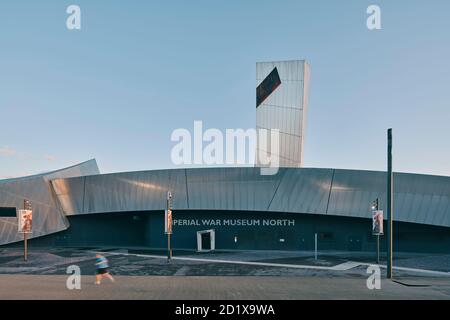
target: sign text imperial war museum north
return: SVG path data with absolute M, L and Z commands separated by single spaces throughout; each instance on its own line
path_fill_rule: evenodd
M 173 219 L 173 226 L 246 226 L 279 227 L 295 227 L 295 219 Z

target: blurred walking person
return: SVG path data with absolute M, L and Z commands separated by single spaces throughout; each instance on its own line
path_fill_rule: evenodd
M 95 283 L 96 285 L 100 285 L 103 277 L 107 277 L 109 279 L 113 282 L 115 281 L 111 274 L 110 274 L 108 270 L 109 266 L 108 261 L 105 257 L 100 254 L 96 253 L 96 264 L 95 262 L 96 269 L 96 279 Z

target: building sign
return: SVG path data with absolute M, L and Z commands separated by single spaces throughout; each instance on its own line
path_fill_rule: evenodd
M 373 211 L 372 212 L 372 231 L 373 235 L 383 235 L 383 211 L 381 210 L 375 210 Z
M 21 233 L 32 233 L 32 210 L 19 210 L 18 213 L 18 232 Z
M 295 219 L 175 219 L 172 223 L 176 226 L 219 226 L 230 227 L 234 226 L 251 227 L 295 227 Z
M 172 210 L 170 209 L 166 210 L 165 211 L 165 233 L 168 234 L 172 234 L 172 226 L 173 222 L 172 217 Z

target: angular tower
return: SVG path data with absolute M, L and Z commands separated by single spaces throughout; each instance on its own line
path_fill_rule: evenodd
M 256 166 L 264 166 L 260 161 L 258 154 L 265 154 L 270 157 L 273 156 L 278 156 L 280 167 L 301 167 L 303 163 L 303 149 L 304 135 L 306 127 L 306 117 L 308 105 L 309 90 L 310 68 L 308 63 L 304 60 L 297 60 L 293 61 L 263 62 L 258 62 L 256 66 L 257 89 L 256 90 L 256 129 L 267 129 L 269 133 L 274 129 L 279 129 L 279 152 L 277 154 L 268 148 L 258 139 L 257 148 L 257 155 Z

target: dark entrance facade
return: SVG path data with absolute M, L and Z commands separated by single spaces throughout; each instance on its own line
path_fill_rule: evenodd
M 255 212 L 213 211 L 174 211 L 172 243 L 174 249 L 197 250 L 197 232 L 210 229 L 215 230 L 215 248 L 219 250 L 279 250 L 314 251 L 314 234 L 318 234 L 318 251 L 334 250 L 341 251 L 376 251 L 376 237 L 371 234 L 371 219 L 351 218 L 322 215 Z M 81 215 L 69 217 L 70 228 L 63 232 L 32 240 L 35 245 L 99 247 L 99 246 L 166 248 L 167 240 L 164 230 L 164 213 L 159 211 L 151 212 L 130 212 Z M 431 252 L 450 253 L 450 229 L 419 224 L 403 223 L 394 223 L 394 250 L 405 252 Z M 202 241 L 205 248 L 210 246 L 210 240 L 206 234 Z M 384 252 L 386 239 L 382 236 L 379 241 Z

